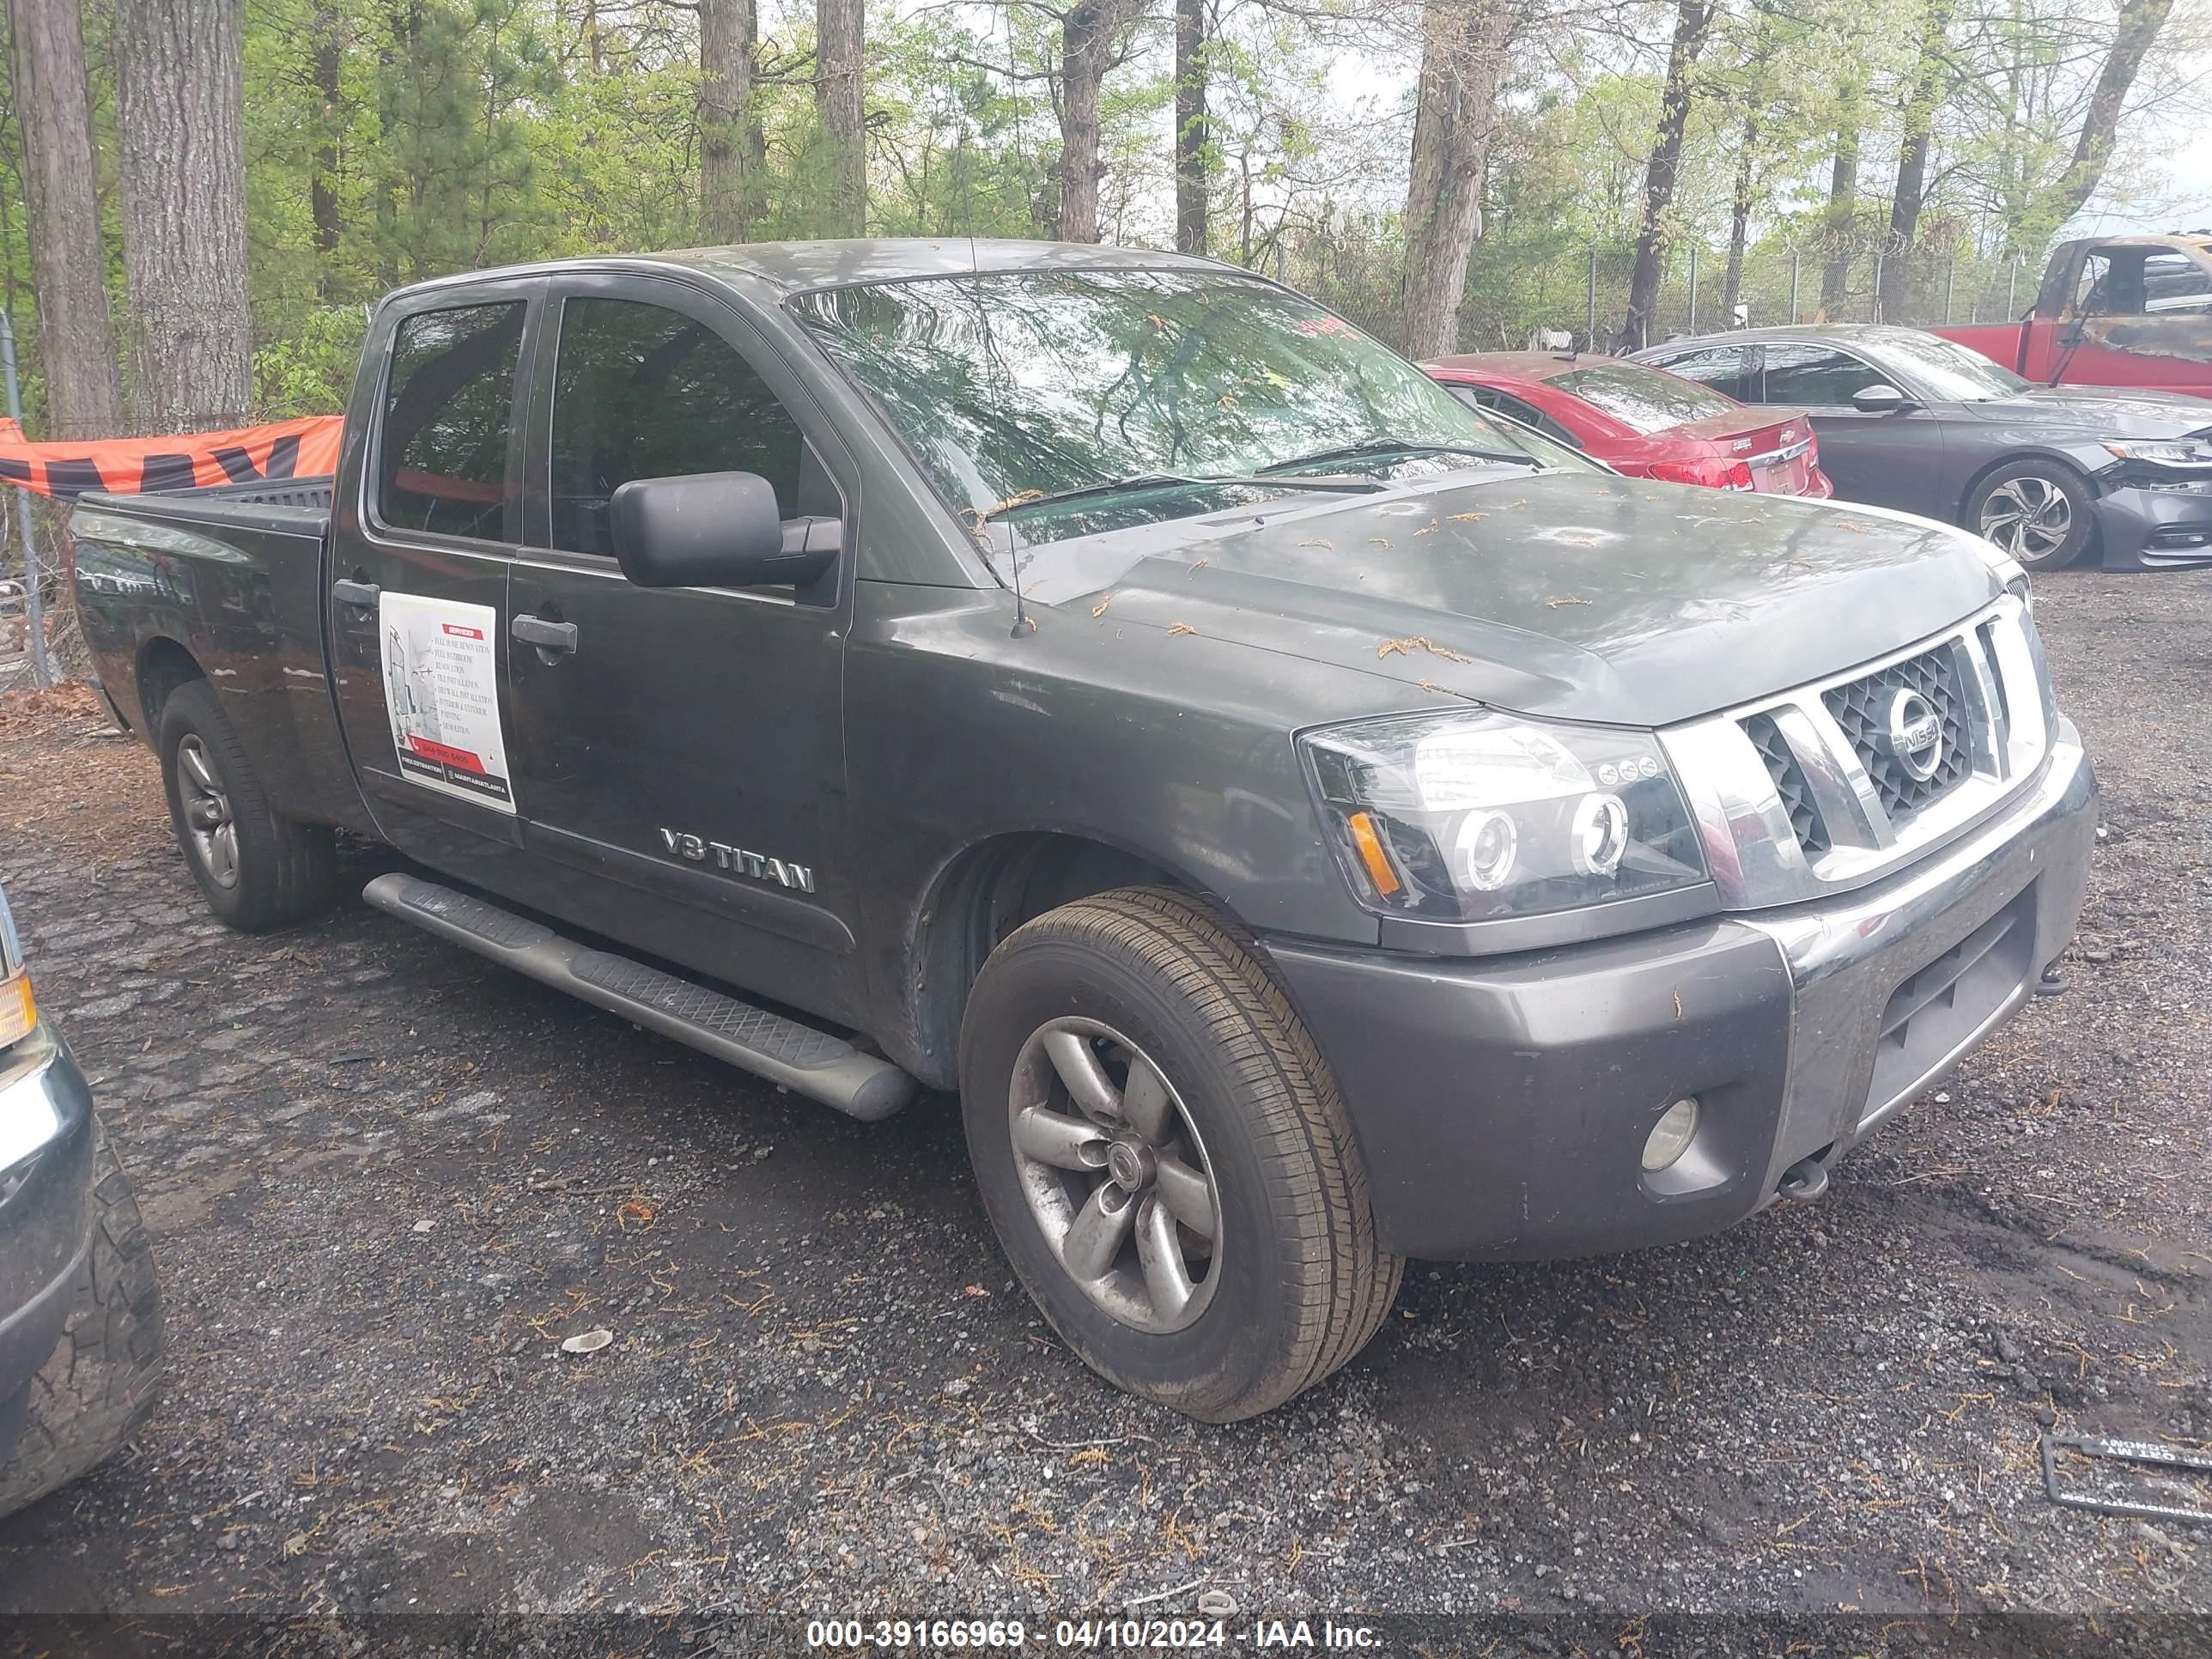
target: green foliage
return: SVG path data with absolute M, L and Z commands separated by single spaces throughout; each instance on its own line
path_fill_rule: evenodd
M 284 334 L 264 341 L 254 353 L 254 377 L 258 403 L 265 417 L 273 420 L 331 412 L 342 409 L 352 383 L 366 330 L 366 307 L 356 305 L 308 309 Z
M 245 12 L 246 200 L 258 397 L 271 416 L 338 408 L 347 391 L 366 305 L 399 282 L 558 255 L 683 247 L 702 241 L 696 0 L 256 0 Z M 1787 314 L 1792 267 L 1816 298 L 1823 252 L 1843 247 L 1850 315 L 1865 315 L 1876 257 L 1905 258 L 1914 317 L 1997 313 L 2033 280 L 2056 224 L 2051 203 L 2112 30 L 2115 0 L 2013 0 L 1994 11 L 1957 6 L 1942 61 L 1927 204 L 1911 250 L 1885 247 L 1903 112 L 1933 0 L 1715 0 L 1717 17 L 1697 67 L 1679 191 L 1666 223 L 1662 329 L 1688 321 L 1690 249 L 1697 248 L 1699 321 L 1717 322 L 1738 163 L 1749 136 L 1755 194 L 1741 289 L 1759 320 Z M 1333 0 L 1318 9 L 1218 4 L 1207 56 L 1212 252 L 1301 284 L 1376 332 L 1391 333 L 1402 264 L 1399 210 L 1411 117 L 1412 9 L 1380 0 Z M 1467 345 L 1521 344 L 1534 327 L 1584 326 L 1595 267 L 1600 331 L 1620 319 L 1674 9 L 1668 0 L 1631 0 L 1613 9 L 1547 10 L 1514 44 L 1462 320 Z M 877 0 L 866 22 L 867 228 L 872 234 L 1048 236 L 1058 207 L 1058 15 L 1030 0 L 945 7 Z M 810 0 L 763 5 L 750 118 L 760 137 L 757 238 L 820 234 L 829 165 L 813 105 Z M 1165 0 L 1157 0 L 1132 55 L 1104 86 L 1101 221 L 1109 239 L 1171 243 L 1172 55 Z M 40 384 L 15 117 L 0 108 L 0 276 L 23 338 L 27 401 L 35 426 Z M 2194 110 L 2207 28 L 2183 15 L 2172 49 L 2149 64 L 2136 100 L 2172 130 Z M 102 202 L 113 204 L 112 13 L 86 0 Z M 2138 201 L 2155 190 L 2140 125 L 2124 131 L 2106 193 Z M 1831 206 L 1826 168 L 1848 107 L 1861 130 L 1858 198 Z

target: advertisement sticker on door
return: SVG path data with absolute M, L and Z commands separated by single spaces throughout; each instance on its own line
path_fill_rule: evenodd
M 512 813 L 515 811 L 500 721 L 496 660 L 496 611 L 488 606 L 385 592 L 378 602 L 382 664 L 397 763 L 402 775 L 425 787 Z

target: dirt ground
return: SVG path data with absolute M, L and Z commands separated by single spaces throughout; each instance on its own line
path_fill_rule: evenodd
M 2212 1443 L 2212 574 L 2053 575 L 2038 591 L 2061 695 L 2102 769 L 2107 830 L 2064 994 L 2041 1000 L 1841 1170 L 1821 1200 L 1778 1206 L 1721 1237 L 1626 1257 L 1508 1268 L 1415 1263 L 1385 1333 L 1340 1376 L 1261 1421 L 1198 1427 L 1109 1392 L 1060 1347 L 1016 1290 L 981 1218 L 948 1101 L 862 1127 L 563 999 L 356 903 L 288 936 L 240 938 L 209 920 L 171 844 L 152 758 L 110 736 L 82 694 L 0 700 L 0 872 L 25 928 L 40 998 L 90 1072 L 157 1239 L 173 1348 L 166 1402 L 136 1446 L 90 1478 L 0 1525 L 0 1612 L 227 1613 L 309 1622 L 373 1613 L 726 1609 L 761 1615 L 794 1646 L 807 1616 L 1188 1614 L 1212 1591 L 1252 1616 L 1577 1613 L 1629 1652 L 1650 1608 L 1890 1618 L 2212 1613 L 2212 1528 L 2097 1517 L 2046 1502 L 2036 1460 L 2039 1429 Z M 2212 1481 L 2106 1486 L 2201 1504 Z M 562 1339 L 601 1328 L 611 1344 L 578 1356 Z

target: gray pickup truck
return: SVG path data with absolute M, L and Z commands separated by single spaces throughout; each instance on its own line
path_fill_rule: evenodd
M 158 750 L 185 861 L 218 915 L 246 929 L 298 922 L 333 899 L 333 829 L 389 842 L 419 871 L 370 881 L 368 902 L 451 942 L 865 1119 L 957 1090 L 981 1203 L 1018 1276 L 1075 1352 L 1120 1387 L 1209 1420 L 1261 1413 L 1343 1365 L 1383 1321 L 1407 1258 L 1541 1258 L 1686 1239 L 1825 1188 L 1831 1167 L 2024 1002 L 2075 929 L 2094 837 L 2094 775 L 2052 692 L 2018 567 L 1962 531 L 1896 514 L 1632 482 L 1470 409 L 1322 306 L 1244 271 L 1172 255 L 966 240 L 782 245 L 554 264 L 429 283 L 391 295 L 374 317 L 335 480 L 272 479 L 165 497 L 85 497 L 74 519 L 80 613 L 115 714 Z

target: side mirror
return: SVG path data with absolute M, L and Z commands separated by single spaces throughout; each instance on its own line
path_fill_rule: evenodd
M 1855 407 L 1863 412 L 1873 414 L 1896 412 L 1916 406 L 1897 386 L 1883 382 L 1863 387 L 1853 394 L 1850 401 Z
M 786 526 L 771 484 L 757 474 L 731 471 L 632 480 L 617 488 L 610 502 L 610 526 L 617 559 L 627 580 L 645 587 L 738 587 L 775 584 L 805 586 L 833 565 L 839 551 L 836 520 L 809 520 Z

